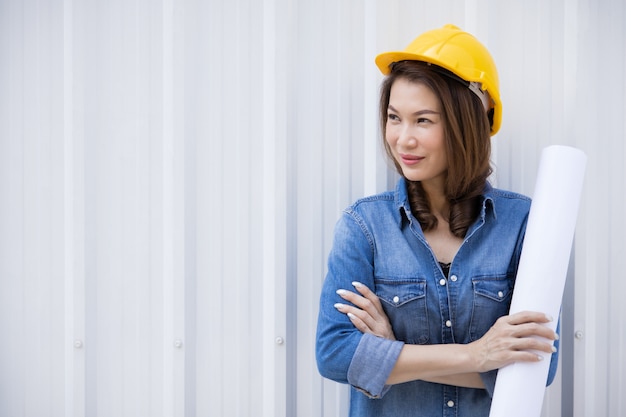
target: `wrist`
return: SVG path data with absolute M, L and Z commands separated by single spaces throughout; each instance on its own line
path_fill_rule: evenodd
M 462 346 L 466 347 L 465 348 L 465 355 L 464 357 L 466 361 L 468 368 L 468 372 L 479 372 L 477 373 L 483 372 L 482 362 L 476 348 L 476 341 Z

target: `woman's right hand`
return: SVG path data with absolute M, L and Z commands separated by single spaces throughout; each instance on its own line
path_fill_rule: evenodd
M 553 320 L 543 313 L 525 311 L 500 317 L 487 333 L 480 339 L 468 345 L 475 361 L 478 372 L 484 372 L 499 368 L 515 362 L 538 362 L 544 358 L 534 351 L 553 353 L 555 350 L 551 342 L 558 339 L 558 335 L 544 324 Z
M 360 294 L 341 289 L 336 292 L 344 299 L 354 305 L 348 305 L 340 303 L 335 304 L 335 308 L 339 311 L 347 315 L 355 327 L 363 333 L 368 333 L 373 335 L 391 340 L 396 340 L 393 331 L 392 327 L 387 316 L 384 311 L 379 298 L 375 293 L 362 283 L 356 281 L 352 283 L 355 288 Z

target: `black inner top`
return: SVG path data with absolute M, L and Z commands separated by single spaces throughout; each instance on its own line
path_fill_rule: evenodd
M 446 279 L 448 278 L 450 269 L 451 263 L 447 263 L 439 262 L 439 264 L 443 272 Z

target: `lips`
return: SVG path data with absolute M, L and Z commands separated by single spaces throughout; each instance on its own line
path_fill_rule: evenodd
M 418 163 L 425 158 L 423 157 L 406 154 L 399 154 L 399 156 L 403 164 L 408 165 L 414 165 Z

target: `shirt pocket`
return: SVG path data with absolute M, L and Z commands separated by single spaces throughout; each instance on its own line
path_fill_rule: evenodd
M 376 277 L 375 282 L 375 291 L 392 326 L 396 339 L 411 344 L 426 344 L 429 340 L 428 312 L 426 301 L 426 280 L 418 278 L 403 278 L 399 279 Z
M 513 281 L 506 276 L 499 276 L 495 277 L 476 277 L 472 279 L 473 291 L 473 306 L 470 324 L 470 338 L 472 341 L 480 339 L 493 325 L 499 317 L 506 315 L 509 311 L 513 289 Z

